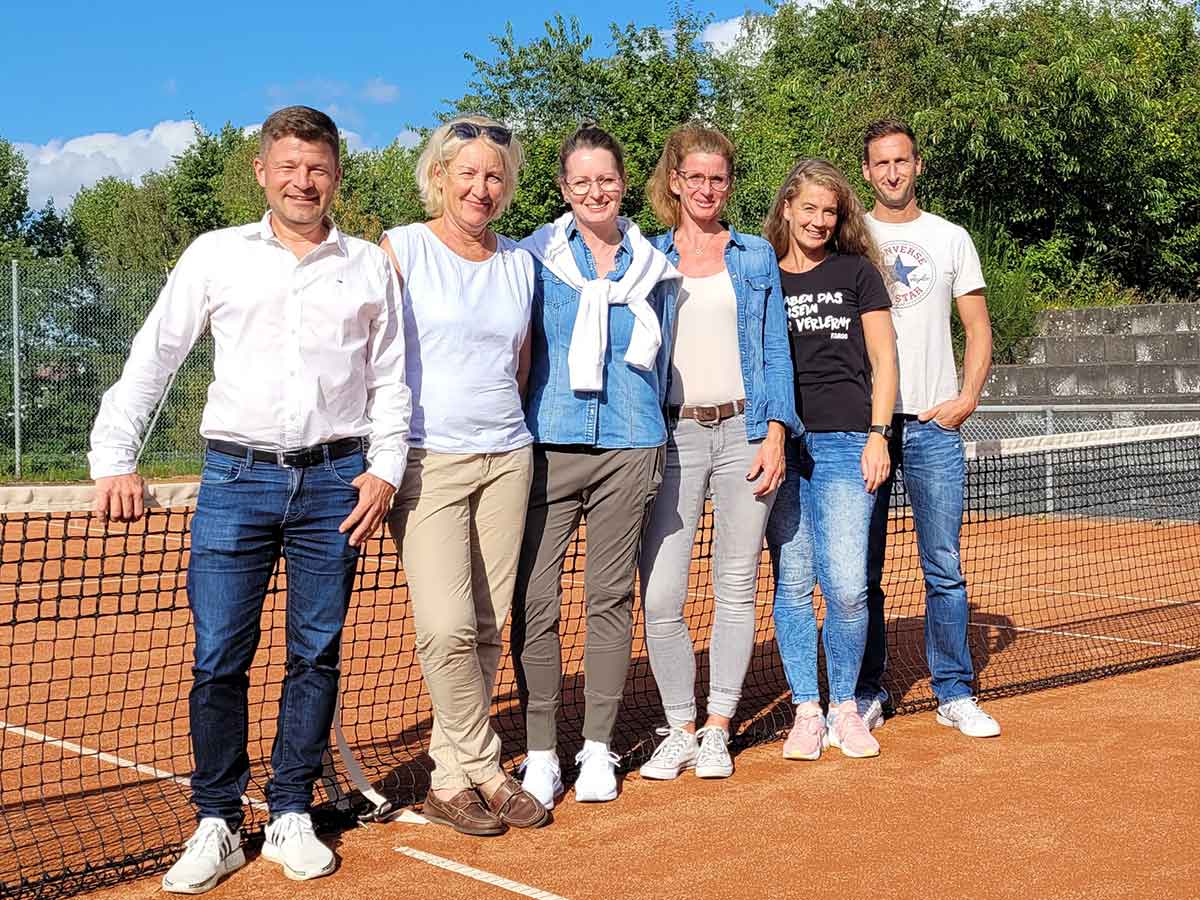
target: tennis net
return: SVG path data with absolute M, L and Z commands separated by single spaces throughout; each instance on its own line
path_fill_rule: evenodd
M 193 827 L 187 784 L 191 763 L 187 718 L 192 638 L 185 588 L 189 525 L 197 484 L 156 485 L 156 506 L 141 523 L 104 529 L 88 515 L 88 488 L 12 487 L 0 491 L 0 708 L 0 897 L 60 897 L 156 871 L 168 865 Z M 983 699 L 1200 656 L 1200 421 L 1157 426 L 967 444 L 968 475 L 961 555 L 971 602 L 969 639 Z M 342 825 L 374 810 L 355 784 L 397 807 L 420 799 L 428 784 L 426 746 L 431 708 L 416 661 L 404 576 L 388 539 L 376 537 L 364 556 L 345 634 L 340 723 L 318 791 L 318 822 Z M 923 648 L 924 593 L 912 518 L 900 477 L 889 516 L 889 555 L 885 578 L 890 665 L 886 685 L 900 713 L 933 706 Z M 273 581 L 263 616 L 263 637 L 251 675 L 251 784 L 246 796 L 248 833 L 258 835 L 266 819 L 263 797 L 284 657 L 283 571 Z M 765 557 L 760 570 L 756 643 L 737 728 L 740 745 L 777 736 L 790 722 L 790 705 L 771 626 L 769 566 Z M 564 760 L 581 743 L 584 541 L 570 547 L 564 573 L 563 643 L 566 669 L 561 750 Z M 662 717 L 638 618 L 632 664 L 614 746 L 631 765 L 646 756 Z M 700 691 L 707 687 L 707 643 L 713 619 L 710 515 L 697 534 L 686 615 L 697 646 Z M 511 661 L 504 659 L 493 709 L 509 763 L 521 756 L 523 731 Z

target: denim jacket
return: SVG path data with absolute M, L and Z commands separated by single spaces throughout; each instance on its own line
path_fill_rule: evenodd
M 746 401 L 745 420 L 747 438 L 752 441 L 765 439 L 770 421 L 778 421 L 796 436 L 804 431 L 796 411 L 794 377 L 778 264 L 773 248 L 763 238 L 739 233 L 730 225 L 730 236 L 725 252 L 725 262 L 736 294 L 738 339 Z M 673 230 L 650 239 L 674 264 L 678 264 L 680 257 Z
M 536 257 L 531 329 L 531 360 L 527 396 L 526 423 L 536 443 L 584 445 L 607 449 L 656 447 L 666 443 L 667 433 L 664 414 L 678 280 L 661 281 L 646 299 L 659 318 L 663 341 L 653 369 L 645 372 L 628 365 L 623 358 L 633 332 L 635 318 L 626 305 L 609 306 L 609 331 L 604 366 L 604 388 L 598 392 L 576 392 L 571 389 L 568 367 L 568 354 L 579 301 L 578 292 L 556 277 Z M 569 243 L 581 273 L 588 278 L 597 277 L 594 258 L 573 222 L 569 230 Z M 632 248 L 626 236 L 618 250 L 609 280 L 620 280 L 632 262 Z

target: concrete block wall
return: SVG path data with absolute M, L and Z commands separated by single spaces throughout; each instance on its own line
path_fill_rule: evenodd
M 1029 340 L 1022 364 L 995 366 L 983 396 L 992 403 L 1081 403 L 1114 402 L 1160 403 L 1200 401 L 1200 303 L 1048 310 L 1039 319 L 1039 335 Z

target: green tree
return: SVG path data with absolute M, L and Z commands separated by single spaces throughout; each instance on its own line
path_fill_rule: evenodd
M 28 213 L 28 165 L 23 155 L 9 142 L 0 137 L 0 241 L 17 241 L 21 236 L 24 223 Z
M 227 161 L 243 147 L 247 140 L 238 129 L 227 122 L 219 132 L 208 133 L 197 124 L 195 128 L 196 140 L 175 159 L 168 185 L 168 191 L 172 213 L 184 224 L 191 239 L 207 231 L 223 227 L 230 224 L 219 196 L 219 190 Z

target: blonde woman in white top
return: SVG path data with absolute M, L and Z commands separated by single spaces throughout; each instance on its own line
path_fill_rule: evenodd
M 418 162 L 417 179 L 430 221 L 390 229 L 381 241 L 402 280 L 407 377 L 414 396 L 408 464 L 389 523 L 405 568 L 416 631 L 418 656 L 435 712 L 429 751 L 435 765 L 423 811 L 426 818 L 466 834 L 495 835 L 509 827 L 538 827 L 550 820 L 546 809 L 500 768 L 501 741 L 490 724 L 490 707 L 502 646 L 501 633 L 509 613 L 529 491 L 532 439 L 523 419 L 521 400 L 527 366 L 524 362 L 533 286 L 531 256 L 489 226 L 511 203 L 523 158 L 520 144 L 507 128 L 481 115 L 457 118 L 435 129 Z
M 671 780 L 690 767 L 701 777 L 720 778 L 733 774 L 728 737 L 753 649 L 757 573 L 767 519 L 785 471 L 785 440 L 788 430 L 798 430 L 785 314 L 773 251 L 762 238 L 740 234 L 720 220 L 734 183 L 734 148 L 724 134 L 698 126 L 684 126 L 671 133 L 647 190 L 657 215 L 672 230 L 652 240 L 683 275 L 668 391 L 669 431 L 664 476 L 643 541 L 640 564 L 648 652 L 667 718 L 662 741 L 641 771 L 642 777 Z M 696 729 L 695 652 L 684 617 L 695 532 L 710 492 L 714 510 L 713 582 L 716 606 L 711 643 L 708 699 L 704 727 Z

